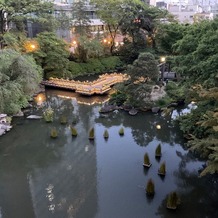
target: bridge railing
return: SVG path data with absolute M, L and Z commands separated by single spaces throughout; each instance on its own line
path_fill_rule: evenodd
M 83 82 L 79 81 L 71 80 L 67 80 L 55 78 L 51 78 L 47 81 L 44 81 L 43 84 L 51 86 L 69 89 L 75 90 L 77 92 L 82 94 L 91 95 L 96 93 L 97 94 L 102 94 L 106 92 L 111 89 L 111 86 L 115 84 L 123 81 L 129 78 L 128 77 L 126 74 L 116 73 L 112 73 L 114 74 L 108 74 L 100 75 L 98 79 L 92 82 L 86 81 Z

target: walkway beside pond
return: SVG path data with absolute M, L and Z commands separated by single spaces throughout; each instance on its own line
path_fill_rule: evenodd
M 128 76 L 125 74 L 117 73 L 114 73 L 110 74 L 106 74 L 100 75 L 98 79 L 92 82 L 86 81 L 84 82 L 72 80 L 67 80 L 55 78 L 51 78 L 48 80 L 42 82 L 42 84 L 46 86 L 60 88 L 74 91 L 80 94 L 85 95 L 103 94 L 110 90 L 111 88 L 114 84 L 122 82 L 128 79 Z

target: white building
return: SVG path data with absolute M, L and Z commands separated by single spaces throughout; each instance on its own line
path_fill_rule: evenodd
M 168 4 L 167 8 L 170 13 L 174 15 L 177 20 L 182 23 L 190 23 L 197 22 L 204 19 L 208 19 L 210 20 L 217 16 L 218 14 L 218 0 L 167 0 Z

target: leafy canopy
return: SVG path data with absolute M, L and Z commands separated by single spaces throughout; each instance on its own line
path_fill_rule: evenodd
M 18 112 L 22 108 L 28 105 L 28 101 L 36 91 L 41 80 L 42 71 L 40 67 L 36 65 L 36 64 L 33 58 L 29 56 L 23 55 L 19 53 L 12 50 L 8 50 L 4 49 L 5 50 L 0 50 L 0 112 L 3 113 L 13 114 Z

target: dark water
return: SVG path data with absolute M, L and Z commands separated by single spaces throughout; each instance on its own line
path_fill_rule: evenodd
M 0 218 L 7 218 L 146 218 L 160 217 L 169 218 L 174 217 L 185 218 L 213 218 L 218 217 L 218 188 L 216 176 L 198 177 L 198 172 L 204 163 L 199 161 L 189 152 L 183 148 L 184 141 L 182 135 L 177 126 L 174 125 L 170 117 L 166 118 L 149 113 L 139 114 L 133 117 L 124 112 L 114 112 L 103 118 L 98 113 L 101 102 L 107 101 L 107 96 L 89 98 L 78 96 L 74 93 L 49 90 L 45 96 L 41 95 L 36 98 L 40 109 L 33 113 L 40 114 L 44 106 L 50 105 L 55 111 L 55 119 L 53 123 L 46 123 L 42 120 L 27 120 L 23 118 L 17 118 L 14 122 L 14 129 L 6 135 L 0 138 Z M 166 209 L 165 197 L 170 192 L 175 190 L 178 192 L 182 203 L 176 211 L 170 211 Z M 72 138 L 70 133 L 69 124 L 61 126 L 59 118 L 62 114 L 67 115 L 70 124 L 75 116 L 80 118 L 76 126 L 78 132 L 77 138 Z M 155 198 L 147 198 L 144 188 L 149 178 L 153 178 L 155 185 Z M 167 173 L 163 180 L 156 174 L 159 166 L 162 161 L 166 161 Z M 145 151 L 149 153 L 152 164 L 150 170 L 145 170 L 142 165 Z M 158 143 L 162 144 L 162 157 L 160 161 L 155 159 L 154 152 Z M 50 139 L 50 130 L 53 126 L 57 127 L 59 135 L 57 139 Z M 88 140 L 88 130 L 94 126 L 96 134 L 93 142 Z M 105 141 L 102 134 L 106 128 L 109 132 L 109 139 Z M 121 126 L 125 128 L 125 135 L 121 138 L 118 133 Z M 161 129 L 156 128 L 157 124 L 161 125 Z

